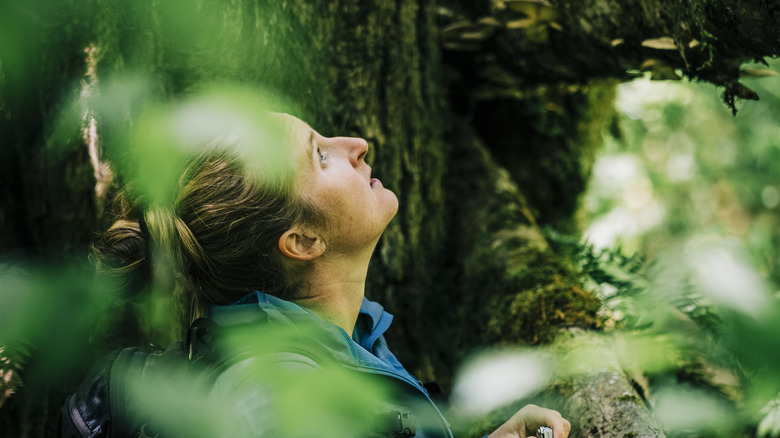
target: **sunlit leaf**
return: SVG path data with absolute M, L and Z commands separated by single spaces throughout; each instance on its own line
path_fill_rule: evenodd
M 141 115 L 128 139 L 128 144 L 135 146 L 127 163 L 132 170 L 131 179 L 138 194 L 152 204 L 167 205 L 171 202 L 185 162 L 207 148 L 216 144 L 228 146 L 244 156 L 246 162 L 258 174 L 270 179 L 283 178 L 290 173 L 292 152 L 285 142 L 285 134 L 279 121 L 273 118 L 262 94 L 252 90 L 220 86 L 204 89 L 206 90 L 179 103 L 160 105 L 148 109 Z
M 550 359 L 544 355 L 530 351 L 520 352 L 503 351 L 486 354 L 480 356 L 466 364 L 460 372 L 453 389 L 452 402 L 455 409 L 462 412 L 474 415 L 482 415 L 496 408 L 527 396 L 543 387 L 551 376 Z
M 776 76 L 780 75 L 778 72 L 767 68 L 744 68 L 740 70 L 740 77 L 745 78 L 757 78 L 771 76 Z
M 656 415 L 669 431 L 692 432 L 703 430 L 723 430 L 732 421 L 733 410 L 725 403 L 711 394 L 692 388 L 681 387 L 677 388 L 666 388 L 656 396 L 655 409 Z
M 776 399 L 769 403 L 767 405 L 762 411 L 763 417 L 759 423 L 756 433 L 757 438 L 775 438 L 780 437 L 780 399 Z
M 747 262 L 745 253 L 732 241 L 727 241 L 722 243 L 704 241 L 691 243 L 689 259 L 699 285 L 702 289 L 715 303 L 744 313 L 749 315 L 758 316 L 768 307 L 770 300 L 769 292 L 764 282 Z

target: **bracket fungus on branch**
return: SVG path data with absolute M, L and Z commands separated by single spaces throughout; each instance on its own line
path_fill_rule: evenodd
M 665 36 L 663 37 L 647 39 L 641 42 L 641 46 L 660 50 L 677 50 L 678 48 L 675 41 L 672 37 Z
M 462 19 L 447 26 L 441 30 L 441 36 L 442 44 L 445 49 L 467 51 L 478 51 L 482 48 L 481 44 L 492 36 L 500 25 L 498 21 L 491 17 L 484 17 L 474 22 Z
M 780 35 L 775 31 L 780 24 L 780 11 L 764 0 L 718 0 L 720 6 L 703 7 L 693 0 L 670 3 L 633 0 L 477 0 L 473 2 L 450 0 L 447 7 L 458 12 L 446 19 L 441 27 L 443 48 L 473 54 L 470 58 L 456 58 L 458 76 L 471 79 L 480 75 L 464 73 L 464 68 L 477 72 L 484 70 L 479 64 L 489 61 L 498 64 L 528 87 L 558 83 L 580 83 L 601 79 L 632 80 L 642 69 L 650 71 L 655 80 L 678 80 L 683 77 L 712 83 L 725 88 L 724 100 L 733 111 L 735 99 L 753 99 L 756 94 L 738 82 L 741 78 L 771 76 L 769 72 L 739 68 L 744 63 L 780 54 Z M 656 60 L 652 66 L 642 66 L 649 59 Z M 724 7 L 729 9 L 728 17 L 721 13 Z

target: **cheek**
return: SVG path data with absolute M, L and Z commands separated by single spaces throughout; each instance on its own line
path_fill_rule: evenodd
M 316 197 L 316 203 L 333 225 L 354 221 L 357 214 L 357 206 L 352 197 L 346 195 L 341 191 L 334 188 L 329 189 L 318 190 Z

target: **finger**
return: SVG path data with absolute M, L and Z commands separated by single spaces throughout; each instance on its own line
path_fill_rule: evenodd
M 566 423 L 569 423 L 559 415 L 557 417 L 549 418 L 550 425 L 553 429 L 553 438 L 567 438 L 569 431 L 566 427 Z
M 569 436 L 571 428 L 569 421 L 561 417 L 560 419 L 556 419 L 555 421 L 551 422 L 551 426 L 553 429 L 553 438 L 566 438 Z

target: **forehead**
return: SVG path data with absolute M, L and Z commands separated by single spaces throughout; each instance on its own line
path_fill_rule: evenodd
M 275 113 L 272 117 L 280 124 L 284 137 L 284 141 L 293 158 L 297 161 L 303 160 L 309 158 L 312 153 L 312 138 L 314 134 L 314 130 L 306 123 L 294 116 L 282 113 Z

